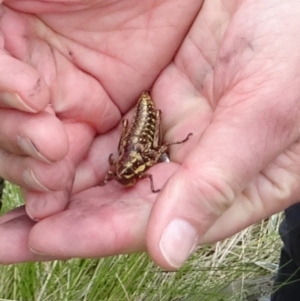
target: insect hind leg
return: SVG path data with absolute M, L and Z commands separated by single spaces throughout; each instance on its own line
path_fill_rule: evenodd
M 186 138 L 180 141 L 172 142 L 163 144 L 168 147 L 169 146 L 177 144 L 181 144 L 187 141 L 190 137 L 191 135 L 192 137 L 193 133 L 189 133 Z

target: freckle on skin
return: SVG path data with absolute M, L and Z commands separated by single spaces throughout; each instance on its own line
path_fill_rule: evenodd
M 41 88 L 41 78 L 39 78 L 33 88 L 35 90 L 39 92 Z

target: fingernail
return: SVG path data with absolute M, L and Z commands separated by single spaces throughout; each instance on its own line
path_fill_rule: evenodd
M 36 113 L 37 111 L 27 105 L 23 100 L 17 93 L 11 92 L 1 92 L 0 94 L 0 98 L 1 102 L 11 108 L 14 108 L 22 110 L 28 112 L 32 113 Z
M 43 252 L 38 251 L 30 247 L 29 246 L 29 250 L 33 253 L 37 255 L 44 256 L 52 256 Z
M 161 252 L 166 260 L 171 266 L 175 268 L 179 268 L 187 259 L 197 246 L 198 236 L 196 230 L 189 223 L 184 220 L 176 219 L 171 222 L 165 229 L 162 235 L 159 245 Z
M 38 256 L 41 256 L 41 260 L 46 261 L 48 261 L 58 259 L 58 257 L 54 254 L 50 254 L 45 252 L 41 252 L 32 248 L 29 245 L 29 250 L 34 254 Z M 65 260 L 69 258 L 61 258 L 61 260 Z
M 29 186 L 29 187 L 39 191 L 50 191 L 44 185 L 39 182 L 34 173 L 31 169 L 27 169 L 23 172 L 22 177 L 27 186 Z
M 41 219 L 35 218 L 34 215 L 33 217 L 29 211 L 28 213 L 27 207 L 26 205 L 25 209 L 27 214 L 30 219 L 36 222 L 37 222 Z
M 45 261 L 62 260 L 67 260 L 72 258 L 69 256 L 58 256 L 57 254 L 49 252 L 42 252 L 34 249 L 29 246 L 29 250 L 34 254 L 37 256 L 41 257 L 40 258 L 36 258 L 35 261 Z
M 45 162 L 48 163 L 52 163 L 40 153 L 32 142 L 29 138 L 23 136 L 19 136 L 17 140 L 18 145 L 22 150 L 24 153 L 32 157 Z

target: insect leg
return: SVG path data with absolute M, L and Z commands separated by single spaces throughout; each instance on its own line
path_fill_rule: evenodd
M 155 190 L 154 187 L 152 174 L 148 174 L 147 173 L 139 175 L 140 180 L 141 179 L 145 178 L 149 178 L 150 182 L 151 191 L 154 193 L 156 193 L 160 191 L 160 189 Z
M 161 160 L 162 155 L 167 152 L 168 147 L 164 145 L 162 145 L 155 149 L 147 149 L 147 150 L 143 152 L 143 158 L 146 165 L 146 166 L 150 167 L 159 162 L 166 162 L 166 160 Z
M 189 133 L 186 138 L 180 141 L 172 142 L 163 144 L 168 147 L 168 146 L 177 144 L 181 144 L 185 142 L 189 139 L 189 137 L 193 135 L 193 133 Z
M 99 183 L 99 186 L 103 186 L 109 181 L 115 179 L 116 175 L 115 177 L 115 172 L 114 174 L 111 170 L 107 170 L 109 171 L 107 172 L 103 181 Z
M 183 140 L 175 142 L 167 143 L 160 145 L 160 146 L 156 152 L 155 157 L 153 161 L 156 163 L 160 161 L 161 162 L 168 162 L 170 161 L 168 155 L 167 150 L 170 145 L 179 144 L 181 144 L 187 141 L 191 135 L 194 135 L 191 133 L 189 133 L 187 137 Z
M 128 127 L 128 121 L 127 119 L 123 119 L 122 122 L 122 127 L 121 136 L 119 141 L 118 150 L 119 154 L 122 154 L 124 150 L 123 147 L 124 149 L 124 144 L 123 142 L 125 137 L 127 133 Z
M 113 179 L 115 179 L 115 177 L 116 177 L 114 172 L 113 171 L 109 169 L 106 174 L 104 180 L 98 185 L 103 186 L 107 183 L 107 182 Z M 113 154 L 111 153 L 108 160 L 110 165 L 111 166 L 115 167 L 117 164 L 117 163 L 113 158 Z
M 155 157 L 153 161 L 156 163 L 160 161 L 160 159 L 164 153 L 167 153 L 167 148 L 169 148 L 165 145 L 162 145 L 155 153 Z
M 161 110 L 156 110 L 156 116 L 155 129 L 153 142 L 153 146 L 154 148 L 158 148 L 161 144 L 162 135 L 161 134 Z

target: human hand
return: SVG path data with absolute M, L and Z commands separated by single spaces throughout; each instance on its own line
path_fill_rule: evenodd
M 166 1 L 153 5 L 152 1 L 122 1 L 117 4 L 106 1 L 94 1 L 58 3 L 52 2 L 4 1 L 1 10 L 2 49 L 0 56 L 4 72 L 0 76 L 0 129 L 0 175 L 24 188 L 27 214 L 37 220 L 62 210 L 68 202 L 76 166 L 86 154 L 95 135 L 105 133 L 116 125 L 127 110 L 134 105 L 135 99 L 142 90 L 149 87 L 162 69 L 172 58 L 195 15 L 200 4 L 195 1 L 185 2 L 184 8 L 180 6 L 181 1 L 170 3 Z M 101 152 L 105 154 L 110 150 L 105 146 Z M 176 21 L 185 16 L 180 24 Z
M 202 4 L 197 1 L 177 1 L 163 1 L 154 4 L 150 1 L 122 1 L 117 3 L 108 1 L 62 2 L 53 2 L 5 1 L 1 8 L 2 52 L 3 65 L 10 73 L 0 75 L 1 87 L 0 110 L 0 174 L 9 180 L 22 186 L 27 209 L 19 208 L 1 217 L 1 262 L 14 262 L 38 259 L 28 250 L 27 243 L 28 233 L 35 223 L 28 218 L 27 214 L 33 219 L 38 220 L 65 209 L 71 195 L 75 195 L 76 187 L 72 188 L 75 167 L 85 156 L 95 136 L 109 131 L 119 122 L 123 114 L 132 107 L 141 91 L 149 88 L 162 69 L 169 63 Z M 107 165 L 107 153 L 111 151 L 111 145 L 107 144 L 97 153 Z
M 158 264 L 166 268 L 177 268 L 182 265 L 197 245 L 215 242 L 226 238 L 250 225 L 286 208 L 299 201 L 300 151 L 299 139 L 300 109 L 299 101 L 300 93 L 300 64 L 298 36 L 300 6 L 298 1 L 290 1 L 288 5 L 278 1 L 262 1 L 256 2 L 246 1 L 223 1 L 217 13 L 215 3 L 207 1 L 189 34 L 190 40 L 184 42 L 175 61 L 175 67 L 165 71 L 155 85 L 156 90 L 163 91 L 163 86 L 168 84 L 170 78 L 177 83 L 173 97 L 187 93 L 183 103 L 191 108 L 194 102 L 199 102 L 189 117 L 191 126 L 198 123 L 199 136 L 197 144 L 185 158 L 182 156 L 176 157 L 182 164 L 165 186 L 153 207 L 147 229 L 147 244 L 149 253 Z M 161 92 L 160 98 L 167 96 Z
M 214 241 L 224 238 L 253 223 L 296 202 L 299 193 L 298 182 L 298 137 L 299 109 L 297 105 L 298 91 L 298 51 L 297 35 L 299 8 L 298 2 L 294 1 L 287 6 L 278 1 L 264 1 L 222 2 L 222 8 L 211 1 L 207 1 L 172 64 L 161 74 L 152 91 L 152 95 L 156 104 L 163 112 L 163 127 L 166 133 L 165 140 L 179 140 L 192 130 L 194 134 L 188 142 L 171 150 L 171 160 L 179 163 L 158 164 L 150 170 L 156 183 L 162 183 L 172 176 L 158 196 L 151 193 L 147 180 L 140 181 L 134 188 L 124 189 L 111 181 L 107 186 L 90 188 L 104 176 L 107 157 L 98 154 L 105 147 L 115 149 L 118 137 L 116 130 L 107 135 L 103 135 L 94 142 L 88 155 L 77 169 L 73 196 L 67 210 L 44 219 L 32 227 L 22 228 L 16 223 L 25 217 L 22 208 L 6 216 L 6 223 L 1 220 L 0 234 L 11 235 L 14 230 L 23 238 L 17 260 L 30 260 L 45 259 L 26 253 L 27 243 L 38 253 L 51 255 L 55 258 L 82 257 L 95 257 L 143 250 L 147 250 L 158 264 L 166 268 L 177 268 L 183 263 L 196 245 Z M 177 237 L 167 235 L 173 233 L 165 229 L 171 224 L 175 228 Z M 7 243 L 2 250 L 11 250 L 10 242 L 6 238 Z M 2 233 L 3 224 L 7 231 Z
M 163 267 L 170 268 L 179 267 L 186 259 L 194 246 L 222 239 L 259 220 L 281 210 L 297 201 L 299 193 L 299 164 L 298 145 L 299 108 L 297 101 L 299 94 L 298 47 L 297 36 L 299 4 L 295 1 L 286 6 L 280 2 L 258 1 L 245 1 L 240 5 L 232 1 L 222 2 L 224 6 L 217 8 L 215 3 L 207 1 L 177 55 L 174 64 L 170 65 L 160 77 L 154 87 L 152 95 L 157 105 L 164 113 L 164 127 L 167 131 L 166 140 L 175 140 L 190 131 L 195 132 L 190 141 L 171 153 L 173 160 L 182 164 L 166 184 L 152 208 L 156 196 L 151 193 L 148 197 L 138 196 L 141 186 L 149 187 L 145 181 L 136 185 L 135 196 L 113 193 L 111 198 L 105 197 L 108 203 L 99 203 L 97 197 L 91 198 L 78 195 L 71 204 L 68 210 L 55 217 L 44 220 L 33 229 L 30 238 L 30 245 L 41 252 L 49 251 L 57 256 L 99 256 L 128 251 L 145 250 L 146 238 L 148 250 L 156 262 Z M 95 151 L 78 170 L 77 179 L 83 174 L 88 174 L 89 166 L 96 164 Z M 162 182 L 161 173 L 166 170 L 161 163 L 151 170 L 158 182 Z M 38 239 L 42 232 L 53 238 L 49 241 Z M 67 230 L 75 224 L 77 228 L 71 233 Z M 170 165 L 170 173 L 176 169 L 175 165 Z M 100 188 L 94 188 L 95 196 L 100 192 Z M 50 225 L 55 225 L 55 230 L 50 232 Z M 75 243 L 83 240 L 83 246 Z M 166 230 L 171 224 L 171 231 Z M 148 214 L 150 218 L 147 225 Z

